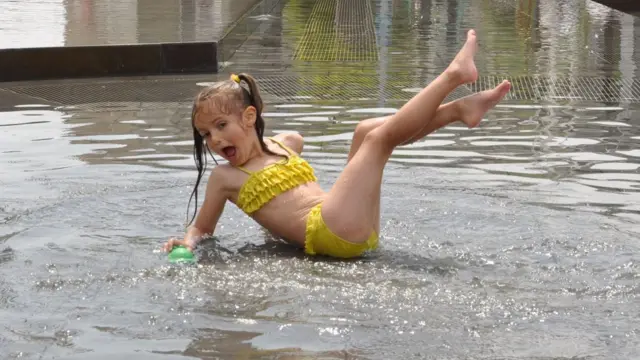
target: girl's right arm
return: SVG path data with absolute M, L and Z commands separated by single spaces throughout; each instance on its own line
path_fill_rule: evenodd
M 171 251 L 174 246 L 184 246 L 192 251 L 202 239 L 205 235 L 212 235 L 225 206 L 228 196 L 227 186 L 225 186 L 223 173 L 224 169 L 217 167 L 212 170 L 208 180 L 205 192 L 205 198 L 202 206 L 196 217 L 194 224 L 189 227 L 184 239 L 170 239 L 163 247 L 165 251 Z

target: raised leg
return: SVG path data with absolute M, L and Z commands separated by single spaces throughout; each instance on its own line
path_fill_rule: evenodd
M 477 126 L 486 112 L 497 104 L 506 94 L 510 88 L 510 83 L 505 81 L 493 89 L 474 94 L 448 103 L 440 106 L 437 110 L 434 118 L 426 121 L 424 126 L 418 134 L 401 145 L 409 144 L 418 140 L 439 129 L 457 121 L 461 121 L 471 128 Z M 367 134 L 383 124 L 384 122 L 389 120 L 390 116 L 362 120 L 355 129 L 347 162 L 349 162 L 358 151 Z M 373 217 L 374 229 L 378 234 L 380 230 L 380 188 L 378 188 L 376 193 L 378 201 L 374 204 Z
M 322 209 L 322 215 L 327 226 L 340 237 L 353 242 L 362 242 L 367 240 L 376 223 L 374 219 L 379 208 L 381 182 L 384 168 L 394 148 L 414 137 L 425 125 L 425 119 L 433 118 L 438 108 L 449 93 L 462 84 L 473 81 L 478 77 L 473 59 L 477 45 L 474 31 L 470 30 L 467 35 L 467 41 L 456 57 L 444 72 L 403 106 L 399 111 L 365 136 L 359 149 L 348 163 L 325 199 Z
M 455 101 L 450 103 L 440 106 L 436 112 L 435 117 L 429 121 L 426 121 L 422 130 L 414 136 L 400 145 L 410 144 L 422 138 L 430 133 L 459 119 L 457 115 L 457 101 Z M 358 151 L 367 134 L 380 126 L 391 118 L 391 115 L 382 117 L 367 119 L 360 122 L 356 127 L 352 140 L 347 162 L 349 162 Z
M 475 31 L 469 30 L 466 43 L 445 71 L 409 101 L 385 123 L 370 134 L 377 133 L 376 137 L 384 148 L 384 152 L 389 153 L 397 146 L 409 140 L 418 134 L 425 124 L 424 119 L 432 119 L 447 95 L 460 85 L 475 81 L 478 75 L 473 58 L 477 48 Z
M 510 89 L 510 83 L 506 80 L 493 89 L 484 91 L 461 98 L 438 107 L 435 116 L 431 119 L 426 119 L 424 127 L 414 136 L 400 145 L 406 145 L 414 142 L 456 121 L 461 121 L 470 128 L 476 127 L 481 121 L 484 114 L 498 103 L 506 94 Z M 362 120 L 356 127 L 348 156 L 348 161 L 350 161 L 359 149 L 367 134 L 387 121 L 392 117 L 390 116 Z
M 361 242 L 366 240 L 375 226 L 374 216 L 380 200 L 380 188 L 384 167 L 394 148 L 416 136 L 425 126 L 425 119 L 433 118 L 441 103 L 452 90 L 461 85 L 476 80 L 477 73 L 473 59 L 476 48 L 475 32 L 469 31 L 466 43 L 444 73 L 436 79 L 406 104 L 394 115 L 366 135 L 360 147 L 337 180 L 327 196 L 323 205 L 322 214 L 327 225 L 336 234 L 352 242 Z

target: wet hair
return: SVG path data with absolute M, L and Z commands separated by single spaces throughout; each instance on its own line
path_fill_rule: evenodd
M 214 106 L 217 110 L 225 114 L 244 111 L 249 106 L 253 106 L 256 110 L 256 120 L 254 125 L 259 142 L 263 151 L 274 156 L 275 154 L 269 150 L 263 139 L 265 126 L 264 120 L 262 116 L 263 106 L 263 102 L 256 81 L 252 76 L 245 73 L 235 75 L 231 75 L 230 79 L 217 82 L 200 91 L 193 102 L 191 118 L 191 122 L 194 142 L 193 149 L 193 156 L 198 173 L 195 185 L 190 197 L 188 207 L 195 196 L 194 212 L 193 216 L 187 225 L 190 225 L 194 220 L 197 213 L 198 199 L 198 187 L 206 169 L 207 161 L 205 150 L 208 151 L 217 166 L 217 162 L 206 144 L 205 140 L 200 134 L 195 125 L 196 117 L 202 104 L 207 103 Z

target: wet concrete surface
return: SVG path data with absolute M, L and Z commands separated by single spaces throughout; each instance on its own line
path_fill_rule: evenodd
M 245 29 L 257 29 L 227 54 L 220 74 L 89 79 L 0 84 L 0 184 L 3 190 L 0 223 L 0 358 L 25 359 L 142 357 L 152 359 L 422 359 L 427 358 L 528 359 L 636 359 L 640 341 L 638 299 L 640 214 L 638 61 L 640 25 L 636 18 L 589 1 L 355 1 L 350 9 L 333 0 L 292 0 L 273 4 L 272 12 L 254 15 Z M 329 189 L 344 166 L 355 126 L 368 117 L 391 114 L 446 66 L 471 26 L 479 31 L 479 81 L 452 94 L 455 99 L 509 77 L 514 83 L 514 91 L 473 130 L 456 123 L 414 144 L 396 149 L 385 172 L 382 199 L 382 248 L 360 260 L 344 262 L 308 258 L 279 243 L 231 205 L 226 208 L 215 237 L 197 252 L 199 263 L 193 267 L 172 266 L 158 249 L 166 237 L 183 234 L 189 194 L 195 180 L 189 119 L 191 98 L 207 83 L 244 70 L 257 77 L 266 100 L 267 135 L 296 130 L 305 136 L 304 155 L 316 169 L 322 188 Z
M 250 37 L 223 71 L 256 72 L 269 83 L 267 89 L 287 99 L 302 96 L 348 99 L 374 96 L 380 100 L 394 98 L 404 99 L 411 90 L 418 88 L 442 71 L 461 46 L 467 29 L 475 28 L 479 35 L 480 50 L 476 60 L 482 78 L 470 90 L 485 88 L 506 77 L 514 80 L 515 89 L 509 94 L 512 99 L 529 99 L 554 102 L 577 100 L 608 101 L 638 101 L 640 91 L 638 80 L 640 57 L 640 22 L 638 18 L 589 1 L 537 1 L 533 0 L 476 2 L 470 1 L 425 1 L 413 2 L 420 16 L 392 1 L 373 1 L 373 10 L 361 10 L 369 18 L 361 22 L 375 22 L 375 32 L 366 39 L 342 47 L 343 36 L 333 30 L 331 14 L 321 11 L 338 3 L 330 0 L 322 0 L 314 3 L 313 9 L 306 9 L 301 2 L 288 2 L 271 20 L 271 28 L 258 36 Z M 306 55 L 317 49 L 333 49 L 342 60 L 351 57 L 351 61 L 328 59 L 324 54 L 312 59 Z M 368 42 L 377 42 L 376 55 L 362 50 L 370 48 Z
M 245 13 L 259 1 L 255 0 L 111 0 L 107 1 L 93 0 L 56 0 L 32 1 L 8 0 L 0 3 L 0 21 L 3 25 L 3 32 L 0 38 L 0 49 L 32 48 L 43 47 L 66 47 L 135 44 L 198 42 L 219 40 L 224 32 Z
M 536 101 L 552 103 L 583 101 L 608 102 L 640 102 L 640 22 L 638 18 L 609 8 L 592 1 L 576 0 L 562 2 L 535 0 L 471 2 L 462 0 L 440 1 L 416 1 L 412 10 L 393 1 L 355 1 L 350 7 L 339 6 L 338 0 L 321 0 L 313 2 L 271 0 L 260 6 L 231 30 L 225 40 L 224 52 L 218 52 L 222 77 L 231 72 L 248 72 L 256 75 L 267 95 L 285 101 L 316 99 L 347 101 L 365 99 L 381 102 L 408 98 L 442 70 L 460 47 L 467 29 L 475 28 L 479 35 L 480 49 L 477 58 L 480 78 L 477 83 L 458 89 L 455 97 L 492 86 L 504 78 L 512 80 L 514 88 L 509 95 L 510 100 Z M 155 100 L 173 96 L 177 91 L 189 100 L 198 87 L 193 81 L 173 77 L 120 83 L 106 78 L 104 88 L 96 87 L 96 80 L 59 83 L 67 90 L 59 92 L 57 83 L 6 83 L 5 88 L 18 93 L 69 104 L 94 98 L 102 102 L 113 96 L 120 98 L 129 94 L 135 99 Z M 216 79 L 214 75 L 202 74 L 194 77 L 198 83 Z M 164 90 L 155 88 L 162 83 L 170 83 L 178 88 Z M 177 58 L 189 58 L 178 51 Z
M 228 31 L 249 11 L 257 4 L 259 0 L 164 0 L 160 1 L 140 0 L 97 1 L 91 0 L 50 0 L 39 2 L 9 0 L 0 3 L 0 21 L 3 25 L 3 31 L 0 37 L 0 67 L 4 69 L 0 76 L 0 81 L 38 80 L 87 77 L 216 72 L 219 66 L 218 61 L 219 43 Z

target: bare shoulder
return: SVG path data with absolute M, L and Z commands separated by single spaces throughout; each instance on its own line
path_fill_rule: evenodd
M 222 164 L 214 167 L 211 171 L 209 175 L 208 183 L 207 187 L 215 187 L 217 190 L 228 191 L 233 188 L 234 170 L 232 167 L 227 164 Z
M 281 133 L 274 136 L 275 139 L 281 142 L 288 147 L 294 151 L 299 154 L 302 153 L 304 145 L 304 140 L 303 136 L 298 133 L 292 132 L 285 133 Z

